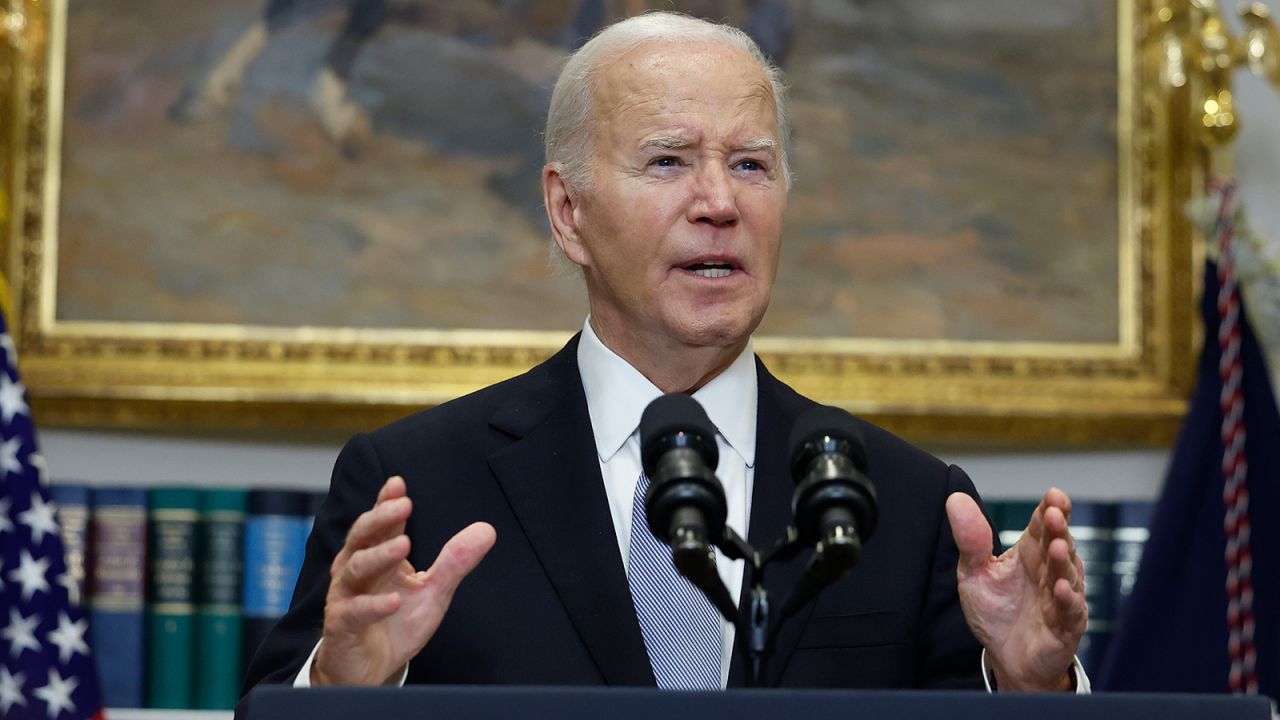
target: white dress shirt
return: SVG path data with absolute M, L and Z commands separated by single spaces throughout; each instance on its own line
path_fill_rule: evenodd
M 633 366 L 602 343 L 586 319 L 576 353 L 608 503 L 624 570 L 628 559 L 635 488 L 642 471 L 639 440 L 639 421 L 645 407 L 663 393 Z M 754 473 L 758 392 L 756 369 L 751 341 L 729 367 L 693 394 L 718 430 L 716 439 L 720 457 L 716 473 L 727 495 L 727 525 L 747 538 Z M 732 561 L 716 549 L 718 571 L 732 598 L 739 598 L 744 577 L 744 561 Z M 727 684 L 735 633 L 734 624 L 722 619 L 721 688 Z M 295 678 L 294 687 L 309 687 L 310 668 L 318 649 L 319 642 Z M 1089 693 L 1089 680 L 1076 659 L 1077 693 Z M 983 650 L 981 669 L 988 692 L 992 689 Z M 399 677 L 386 684 L 404 684 L 408 669 L 407 664 Z
M 641 472 L 639 426 L 641 415 L 650 402 L 664 393 L 599 340 L 587 319 L 579 342 L 578 361 L 607 498 L 624 569 L 628 558 L 635 488 Z M 718 431 L 716 439 L 719 452 L 717 476 L 725 490 L 727 505 L 727 524 L 746 538 L 755 459 L 757 392 L 756 370 L 751 342 L 727 369 L 693 393 Z M 744 561 L 732 561 L 716 549 L 718 571 L 732 598 L 740 597 L 744 572 Z M 735 625 L 721 618 L 721 688 L 727 683 L 735 634 Z

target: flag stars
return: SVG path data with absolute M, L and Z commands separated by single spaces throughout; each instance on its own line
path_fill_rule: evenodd
M 11 380 L 7 373 L 0 373 L 0 419 L 6 424 L 10 423 L 16 415 L 25 415 L 30 411 L 25 398 L 25 387 L 21 382 Z
M 9 641 L 10 647 L 10 655 L 15 658 L 19 657 L 24 649 L 29 649 L 38 653 L 43 647 L 35 637 L 35 631 L 38 626 L 40 618 L 38 614 L 33 615 L 29 618 L 24 617 L 16 608 L 10 607 L 10 622 L 0 634 L 5 639 Z
M 29 601 L 36 592 L 48 592 L 50 588 L 46 575 L 49 565 L 49 560 L 44 558 L 37 560 L 33 558 L 28 550 L 24 548 L 20 551 L 20 566 L 9 573 L 7 577 L 11 580 L 16 581 L 22 585 L 22 596 L 24 601 Z
M 81 595 L 80 584 L 72 574 L 70 570 L 66 570 L 57 577 L 56 583 L 61 586 L 67 591 L 69 604 L 78 608 L 81 604 Z
M 59 649 L 59 660 L 64 665 L 68 663 L 73 655 L 77 653 L 88 656 L 89 648 L 84 639 L 88 626 L 87 620 L 83 619 L 73 623 L 65 612 L 59 612 L 58 628 L 48 633 L 47 639 Z
M 57 536 L 59 531 L 54 512 L 54 504 L 46 503 L 39 491 L 31 493 L 31 508 L 18 514 L 18 520 L 31 529 L 33 543 L 38 546 L 43 540 L 46 533 Z
M 20 474 L 24 468 L 18 456 L 21 448 L 22 440 L 21 436 L 16 436 L 3 442 L 0 446 L 0 469 L 6 478 L 10 474 Z
M 7 666 L 0 665 L 0 717 L 8 716 L 13 705 L 26 705 L 26 701 L 21 688 L 25 682 L 25 677 L 23 673 L 11 674 Z
M 46 460 L 41 453 L 35 452 L 28 453 L 27 463 L 37 471 L 40 484 L 45 487 L 49 487 L 49 474 Z
M 17 366 L 17 356 L 15 343 L 11 335 L 7 331 L 0 334 L 0 349 L 4 350 L 5 356 L 4 361 L 8 366 L 12 368 Z
M 56 668 L 49 668 L 48 684 L 33 691 L 34 695 L 45 702 L 48 708 L 48 715 L 51 720 L 55 719 L 64 711 L 72 713 L 76 710 L 71 700 L 71 695 L 78 686 L 79 682 L 75 677 L 68 678 L 64 680 Z
M 0 498 L 0 533 L 13 532 L 14 528 L 10 516 L 11 500 L 8 497 Z

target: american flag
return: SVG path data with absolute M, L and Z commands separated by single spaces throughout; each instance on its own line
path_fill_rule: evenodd
M 0 718 L 7 720 L 66 720 L 103 717 L 101 694 L 88 643 L 88 618 L 79 604 L 81 593 L 76 581 L 67 570 L 62 539 L 50 497 L 44 460 L 38 451 L 25 388 L 18 377 L 15 346 L 0 313 L 0 471 L 0 602 Z

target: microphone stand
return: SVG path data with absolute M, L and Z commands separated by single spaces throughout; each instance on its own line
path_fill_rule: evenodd
M 736 644 L 745 651 L 747 662 L 747 688 L 763 687 L 768 658 L 773 649 L 782 624 L 827 586 L 851 569 L 849 543 L 843 533 L 835 532 L 819 543 L 801 579 L 783 601 L 775 618 L 772 612 L 769 594 L 764 584 L 766 567 L 772 563 L 790 561 L 806 548 L 794 526 L 789 526 L 784 535 L 764 557 L 731 528 L 726 526 L 716 545 L 729 559 L 746 561 L 750 586 L 749 602 L 740 609 L 731 597 L 716 568 L 714 553 L 702 537 L 683 537 L 673 547 L 673 560 L 679 572 L 701 590 L 724 618 L 735 625 L 739 640 Z M 852 561 L 856 562 L 857 550 L 853 550 Z

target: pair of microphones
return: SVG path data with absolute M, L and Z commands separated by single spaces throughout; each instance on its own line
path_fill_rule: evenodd
M 791 474 L 796 485 L 792 501 L 793 527 L 789 529 L 785 552 L 791 555 L 808 546 L 816 551 L 806 572 L 781 609 L 780 617 L 789 616 L 822 588 L 854 568 L 878 521 L 878 506 L 874 487 L 868 475 L 866 451 L 856 419 L 842 409 L 817 405 L 801 415 L 793 427 L 788 444 Z M 746 543 L 726 526 L 727 504 L 724 491 L 715 474 L 719 456 L 715 428 L 699 403 L 687 394 L 673 393 L 656 398 L 644 411 L 640 425 L 642 465 L 650 483 L 645 505 L 650 530 L 673 549 L 673 560 L 678 570 L 710 595 L 711 599 L 727 615 L 729 597 L 719 597 L 718 578 L 706 577 L 714 568 L 711 546 L 720 547 L 729 557 L 742 557 Z

